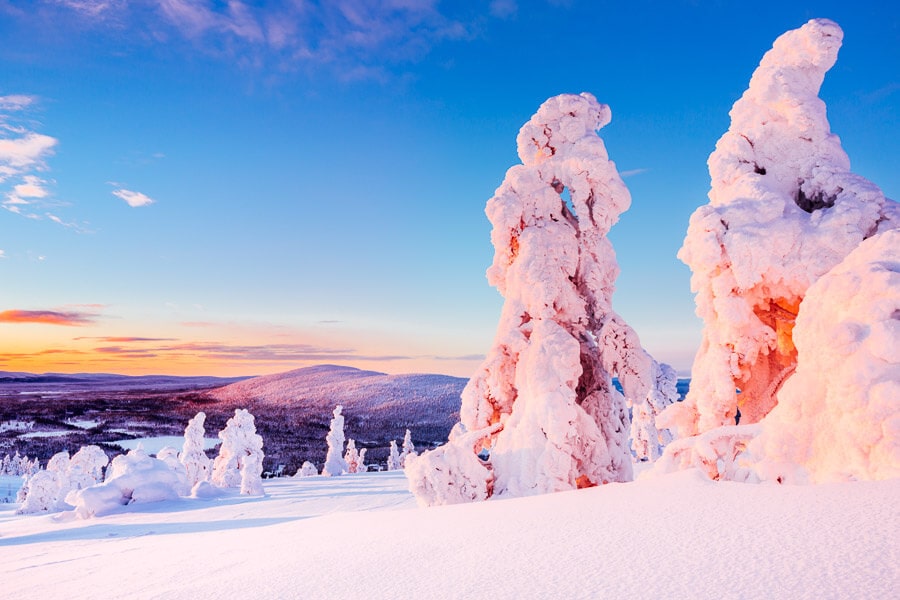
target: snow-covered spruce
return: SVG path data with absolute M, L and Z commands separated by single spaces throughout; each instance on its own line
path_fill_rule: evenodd
M 210 461 L 204 450 L 205 424 L 206 414 L 201 411 L 196 414 L 194 418 L 190 419 L 184 433 L 184 442 L 180 456 L 180 461 L 184 466 L 189 485 L 193 488 L 198 482 L 207 481 L 210 476 Z
M 761 432 L 748 446 L 756 470 L 761 479 L 792 482 L 812 482 L 889 479 L 900 476 L 900 230 L 891 230 L 866 240 L 835 267 L 809 288 L 800 308 L 794 332 L 794 339 L 798 353 L 797 370 L 778 393 L 778 404 L 760 423 Z
M 596 132 L 610 121 L 610 108 L 586 94 L 557 96 L 546 101 L 517 135 L 518 152 L 523 164 L 511 168 L 485 210 L 493 226 L 494 261 L 487 274 L 489 280 L 506 299 L 493 346 L 462 394 L 461 425 L 446 446 L 406 459 L 411 489 L 423 505 L 483 499 L 492 495 L 520 496 L 633 479 L 628 440 L 629 426 L 625 400 L 613 387 L 611 377 L 617 374 L 629 399 L 645 401 L 652 386 L 652 358 L 641 348 L 637 335 L 612 309 L 611 300 L 618 268 L 607 232 L 630 205 L 630 195 Z M 439 475 L 454 480 L 445 485 L 428 482 Z M 483 463 L 476 454 L 490 453 Z
M 400 457 L 397 446 L 396 440 L 391 440 L 390 444 L 389 455 L 387 461 L 387 471 L 401 470 L 403 466 L 400 461 Z
M 411 438 L 411 430 L 406 429 L 402 446 L 402 450 L 399 456 L 400 469 L 404 468 L 408 457 L 417 455 L 415 448 Z
M 718 142 L 708 162 L 712 183 L 708 204 L 694 212 L 679 257 L 691 268 L 698 315 L 704 320 L 703 341 L 694 363 L 690 391 L 685 402 L 676 404 L 664 412 L 657 424 L 678 430 L 678 437 L 684 438 L 734 423 L 739 409 L 741 424 L 758 422 L 775 406 L 777 391 L 797 365 L 798 353 L 793 338 L 794 321 L 809 286 L 843 259 L 865 239 L 898 226 L 897 204 L 886 199 L 877 186 L 850 171 L 849 159 L 827 123 L 825 103 L 817 96 L 826 72 L 834 65 L 842 40 L 842 30 L 830 20 L 817 19 L 779 37 L 753 74 L 749 87 L 731 110 L 731 126 Z
M 326 441 L 328 447 L 325 464 L 322 471 L 322 475 L 331 476 L 338 476 L 348 472 L 348 466 L 342 455 L 345 438 L 343 429 L 344 425 L 344 418 L 341 413 L 342 409 L 342 405 L 337 405 L 333 411 L 333 417 L 330 423 L 330 429 L 326 437 Z
M 80 448 L 70 459 L 67 470 L 68 491 L 81 489 L 95 485 L 103 481 L 104 477 L 104 469 L 110 462 L 106 454 L 98 445 L 88 445 Z
M 263 494 L 261 478 L 264 457 L 262 437 L 257 434 L 253 415 L 246 409 L 236 409 L 234 416 L 227 421 L 225 429 L 218 434 L 222 442 L 219 453 L 213 464 L 211 482 L 218 487 L 227 488 L 240 488 L 242 494 L 259 495 Z

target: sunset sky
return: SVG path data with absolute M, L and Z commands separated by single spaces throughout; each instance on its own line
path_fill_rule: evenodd
M 491 343 L 503 300 L 483 277 L 493 255 L 484 205 L 516 159 L 515 134 L 547 97 L 586 90 L 612 107 L 613 122 L 600 133 L 633 195 L 633 205 L 610 234 L 622 269 L 613 303 L 656 357 L 687 373 L 700 336 L 686 267 L 675 258 L 693 209 L 706 202 L 709 180 L 705 160 L 728 125 L 728 112 L 776 36 L 817 16 L 835 19 L 845 31 L 843 48 L 822 89 L 833 131 L 840 136 L 856 172 L 874 181 L 890 198 L 900 198 L 900 9 L 888 2 L 515 1 L 443 2 L 420 0 L 249 1 L 175 0 L 0 0 L 0 265 L 0 371 L 259 375 L 327 362 L 397 373 L 423 371 L 470 376 Z

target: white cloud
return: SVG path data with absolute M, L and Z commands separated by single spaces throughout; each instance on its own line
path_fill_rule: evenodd
M 622 179 L 627 178 L 642 174 L 650 170 L 646 168 L 639 168 L 635 169 L 623 171 L 622 170 L 619 174 Z
M 137 207 L 146 206 L 154 203 L 156 201 L 142 193 L 125 189 L 117 189 L 112 192 L 113 195 L 125 201 L 130 207 Z
M 3 168 L 0 172 L 1 181 L 5 180 L 8 176 L 20 173 L 26 169 L 43 167 L 43 162 L 46 157 L 52 154 L 54 148 L 58 142 L 56 138 L 30 131 L 20 138 L 0 138 L 0 164 Z
M 35 101 L 34 97 L 25 95 L 9 95 L 5 96 L 0 96 L 0 110 L 9 111 L 15 111 L 24 109 L 30 105 Z
M 47 182 L 34 175 L 27 175 L 23 178 L 23 182 L 13 187 L 13 195 L 19 198 L 43 198 L 48 196 L 48 191 L 43 187 Z
M 4 259 L 7 258 L 4 250 L 0 249 L 0 259 Z

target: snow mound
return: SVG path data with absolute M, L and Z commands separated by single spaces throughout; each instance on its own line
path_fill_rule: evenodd
M 832 20 L 816 19 L 779 37 L 752 76 L 748 89 L 731 109 L 731 127 L 718 142 L 708 161 L 712 184 L 708 203 L 693 214 L 679 258 L 692 269 L 691 287 L 696 294 L 697 313 L 704 321 L 703 340 L 693 366 L 691 388 L 686 400 L 665 410 L 657 424 L 676 429 L 682 438 L 734 423 L 739 409 L 741 424 L 758 422 L 774 407 L 778 390 L 797 365 L 798 353 L 792 335 L 796 316 L 810 286 L 841 261 L 866 238 L 899 225 L 897 204 L 885 198 L 879 187 L 850 171 L 849 159 L 827 123 L 825 103 L 817 96 L 826 72 L 834 65 L 842 40 L 842 31 Z
M 810 287 L 800 308 L 794 333 L 799 359 L 796 372 L 785 384 L 778 396 L 778 404 L 761 423 L 761 434 L 750 444 L 750 451 L 762 461 L 757 468 L 762 478 L 783 481 L 812 481 L 876 480 L 900 477 L 900 229 L 885 232 L 865 241 L 842 262 Z
M 186 477 L 180 476 L 163 461 L 149 456 L 140 448 L 114 458 L 107 470 L 106 480 L 102 483 L 73 492 L 65 500 L 75 507 L 75 515 L 81 518 L 106 515 L 115 511 L 122 506 L 137 503 L 147 503 L 178 499 L 180 490 L 186 488 L 187 482 Z

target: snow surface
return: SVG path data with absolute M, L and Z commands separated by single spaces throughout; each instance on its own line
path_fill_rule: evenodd
M 120 440 L 109 442 L 109 444 L 118 446 L 127 451 L 135 449 L 140 445 L 149 454 L 154 455 L 164 448 L 169 447 L 182 448 L 184 444 L 184 436 L 159 436 L 157 437 L 152 437 Z M 214 448 L 222 442 L 222 439 L 205 437 L 204 440 L 204 449 L 210 449 Z
M 655 478 L 546 495 L 418 510 L 402 471 L 266 481 L 266 497 L 229 496 L 210 501 L 186 499 L 123 507 L 115 514 L 89 520 L 14 516 L 15 504 L 0 507 L 0 575 L 4 597 L 93 599 L 124 598 L 210 599 L 223 598 L 584 598 L 801 599 L 890 598 L 900 584 L 900 525 L 895 499 L 900 497 L 900 480 L 798 486 L 756 485 L 709 481 L 695 469 Z M 357 558 L 348 574 L 345 557 L 349 549 Z

